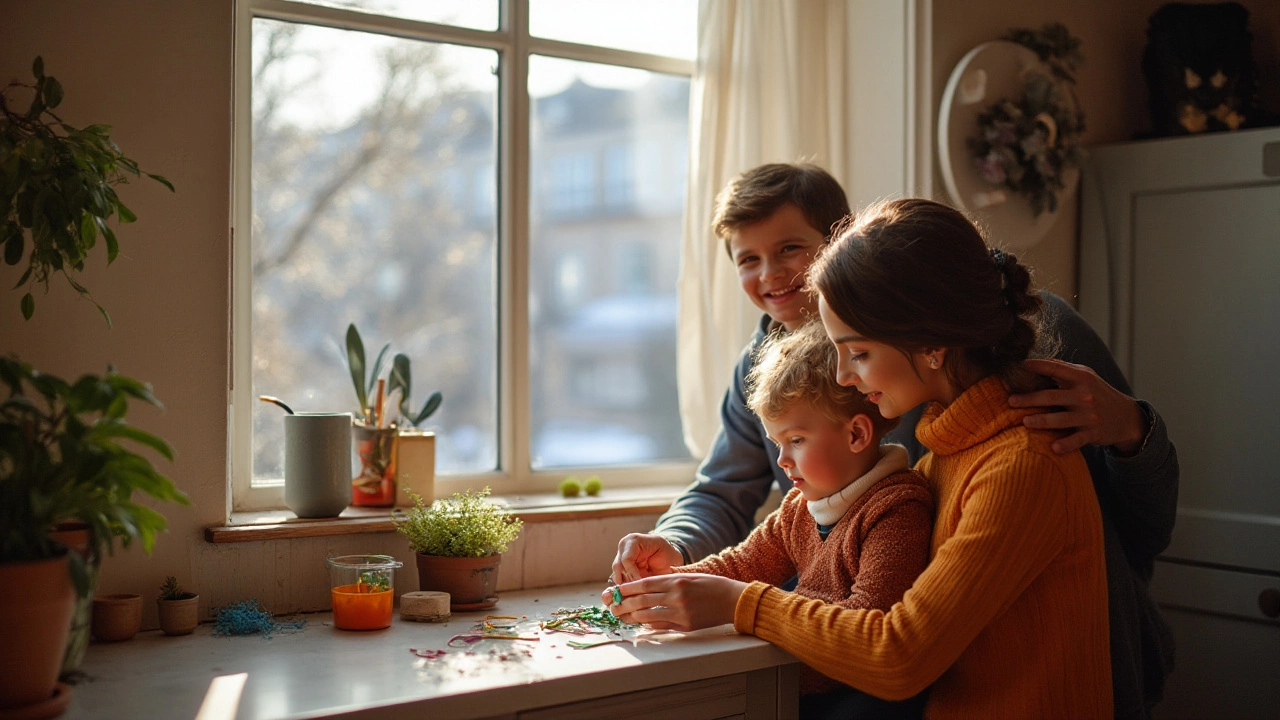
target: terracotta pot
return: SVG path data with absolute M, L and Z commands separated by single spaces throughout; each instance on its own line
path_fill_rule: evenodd
M 93 601 L 92 630 L 93 637 L 104 642 L 113 642 L 130 640 L 141 628 L 142 596 L 137 594 L 114 594 L 96 597 Z
M 492 607 L 497 601 L 496 591 L 498 571 L 502 555 L 496 555 L 477 558 L 467 557 L 463 558 L 426 555 L 419 553 L 416 557 L 419 576 L 419 589 L 449 592 L 451 611 L 462 612 Z
M 100 563 L 91 548 L 90 526 L 86 523 L 77 521 L 64 521 L 56 524 L 54 531 L 50 532 L 49 536 L 66 546 L 82 558 L 89 581 L 89 588 L 85 594 L 77 596 L 60 674 L 65 675 L 78 669 L 82 663 L 89 642 L 93 595 L 97 580 Z
M 191 634 L 199 623 L 199 595 L 193 595 L 188 598 L 169 600 L 157 599 L 160 628 L 164 634 L 174 636 Z
M 0 653 L 0 709 L 8 710 L 50 700 L 53 696 L 65 650 L 76 599 L 66 555 L 57 558 L 37 561 L 0 563 Z

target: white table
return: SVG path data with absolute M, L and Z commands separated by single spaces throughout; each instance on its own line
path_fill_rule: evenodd
M 66 718 L 193 718 L 200 714 L 201 720 L 334 717 L 507 719 L 680 717 L 685 718 L 795 718 L 798 666 L 792 656 L 761 640 L 735 633 L 729 625 L 689 634 L 659 633 L 642 636 L 638 641 L 577 650 L 566 645 L 575 636 L 542 631 L 538 642 L 484 640 L 465 649 L 446 648 L 448 637 L 468 631 L 488 613 L 550 619 L 552 610 L 599 604 L 600 585 L 580 585 L 503 593 L 497 606 L 487 611 L 455 614 L 447 624 L 401 622 L 397 616 L 389 629 L 355 633 L 332 628 L 330 614 L 307 614 L 304 630 L 271 636 L 214 637 L 207 623 L 190 636 L 166 637 L 158 631 L 144 632 L 123 643 L 91 645 L 82 670 L 92 679 L 75 685 Z M 437 659 L 420 658 L 410 650 L 448 650 Z

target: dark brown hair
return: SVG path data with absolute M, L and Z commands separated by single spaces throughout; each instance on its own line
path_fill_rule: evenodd
M 769 419 L 777 418 L 799 404 L 812 406 L 834 422 L 844 422 L 862 413 L 869 417 L 876 439 L 896 427 L 900 420 L 883 418 L 876 405 L 854 388 L 840 385 L 837 381 L 837 351 L 827 336 L 820 321 L 814 319 L 792 332 L 775 332 L 758 348 L 756 362 L 746 379 L 748 388 L 747 405 L 758 416 Z
M 965 215 L 943 204 L 923 199 L 902 199 L 873 204 L 852 218 L 813 262 L 808 273 L 809 284 L 844 323 L 868 339 L 888 344 L 908 353 L 928 348 L 950 348 L 944 365 L 949 379 L 962 389 L 991 374 L 999 375 L 1015 393 L 1041 386 L 1041 381 L 1021 366 L 1037 345 L 1043 301 L 1031 288 L 1031 272 L 1012 255 L 988 247 L 979 229 Z
M 726 249 L 731 235 L 740 228 L 766 219 L 787 203 L 795 205 L 813 228 L 829 237 L 835 225 L 849 215 L 850 209 L 843 189 L 833 176 L 819 166 L 806 163 L 774 163 L 757 166 L 738 175 L 717 194 L 712 228 L 717 237 L 724 241 Z

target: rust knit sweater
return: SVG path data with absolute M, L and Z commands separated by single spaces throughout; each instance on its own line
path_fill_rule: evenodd
M 927 564 L 934 504 L 923 475 L 913 470 L 900 470 L 881 479 L 856 499 L 823 541 L 800 490 L 791 489 L 780 507 L 766 518 L 741 544 L 696 563 L 676 568 L 676 572 L 708 573 L 747 582 L 757 580 L 777 586 L 798 575 L 796 594 L 849 608 L 875 608 L 886 611 L 898 601 Z M 801 675 L 801 693 L 830 692 L 840 685 L 808 667 Z
M 932 451 L 916 466 L 929 478 L 938 505 L 930 565 L 892 610 L 845 610 L 753 582 L 738 600 L 734 627 L 768 640 L 836 679 L 886 699 L 906 699 L 933 683 L 925 713 L 926 718 L 1112 718 L 1106 587 L 1101 518 L 1088 471 L 1081 454 L 1055 455 L 1050 448 L 1051 433 L 1027 430 L 1020 422 L 1030 411 L 1009 408 L 1004 384 L 992 376 L 971 387 L 946 408 L 936 405 L 927 410 L 917 429 L 918 439 Z

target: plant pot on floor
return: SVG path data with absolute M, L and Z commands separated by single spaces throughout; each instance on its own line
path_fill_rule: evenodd
M 141 628 L 142 596 L 137 594 L 113 594 L 96 597 L 93 601 L 92 630 L 93 637 L 102 642 L 117 642 L 131 639 Z
M 419 577 L 419 589 L 447 592 L 450 596 L 450 608 L 452 612 L 463 612 L 493 607 L 497 603 L 496 586 L 501 555 L 497 554 L 483 557 L 443 557 L 417 553 L 416 558 Z
M 190 596 L 176 599 L 158 599 L 157 603 L 160 628 L 165 635 L 174 636 L 192 634 L 199 622 L 199 594 L 187 594 Z
M 65 650 L 76 598 L 66 554 L 52 559 L 0 563 L 0 640 L 0 714 L 16 713 L 19 708 L 48 702 L 54 695 Z

